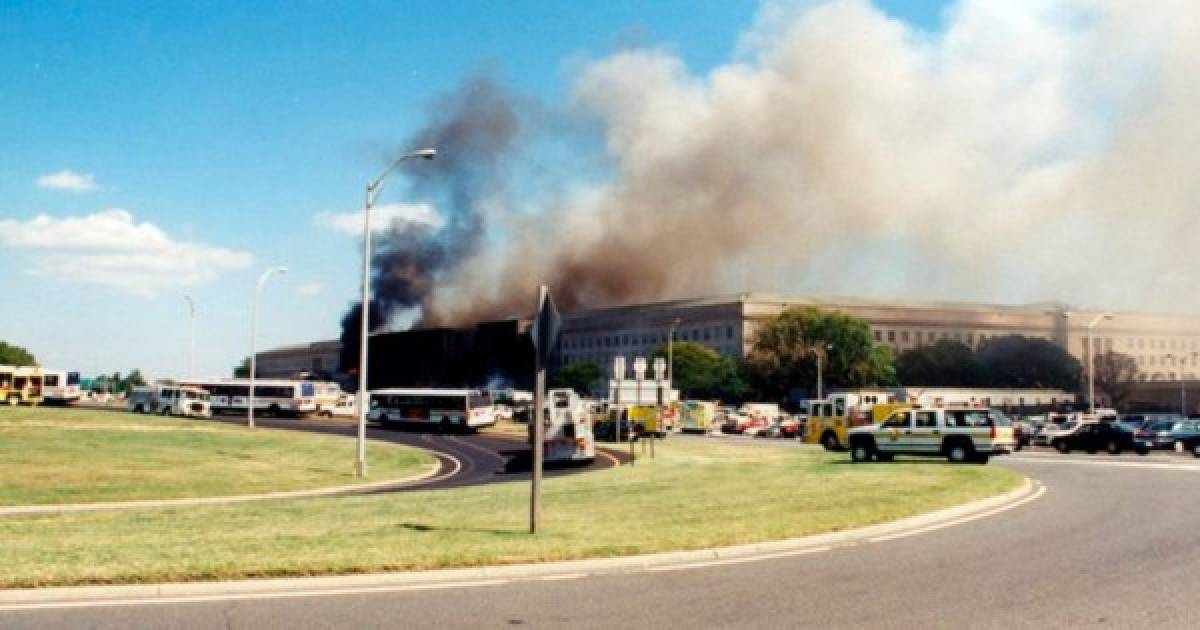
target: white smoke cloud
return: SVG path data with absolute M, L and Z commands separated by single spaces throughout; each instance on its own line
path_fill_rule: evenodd
M 449 320 L 524 311 L 531 285 L 547 280 L 582 306 L 760 288 L 821 293 L 1021 302 L 1054 299 L 1123 309 L 1200 309 L 1190 262 L 1200 214 L 1200 152 L 1200 4 L 1178 0 L 1142 4 L 1104 0 L 962 1 L 947 9 L 943 30 L 930 34 L 888 17 L 865 0 L 768 5 L 741 38 L 737 59 L 698 76 L 671 52 L 653 49 L 620 52 L 589 64 L 574 83 L 575 106 L 601 120 L 615 175 L 531 220 L 514 211 L 505 230 L 525 237 L 480 251 L 445 278 L 427 306 Z
M 253 259 L 249 254 L 206 245 L 174 240 L 152 223 L 135 223 L 132 214 L 125 209 L 113 208 L 85 216 L 56 218 L 41 214 L 25 222 L 12 219 L 0 219 L 0 247 L 34 250 L 28 270 L 31 274 L 111 287 L 130 293 L 149 297 L 161 290 L 196 285 L 213 280 L 223 272 L 247 268 Z
M 371 213 L 371 229 L 373 233 L 387 230 L 393 227 L 401 227 L 407 224 L 425 226 L 435 229 L 441 228 L 445 221 L 431 204 L 396 204 L 373 205 Z M 314 224 L 348 235 L 361 235 L 363 228 L 363 211 L 343 213 L 327 211 L 318 212 L 313 218 Z

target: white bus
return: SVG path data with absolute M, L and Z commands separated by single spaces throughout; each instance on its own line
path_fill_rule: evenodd
M 442 432 L 461 431 L 472 431 L 495 424 L 497 414 L 489 396 L 479 390 L 467 389 L 405 389 L 395 388 L 370 391 L 367 420 L 385 426 L 404 424 L 411 425 L 437 426 Z
M 42 395 L 45 403 L 50 404 L 69 405 L 81 399 L 82 395 L 80 384 L 80 374 L 77 372 L 43 369 L 43 386 Z
M 547 464 L 554 463 L 591 462 L 595 456 L 595 442 L 591 426 L 591 416 L 589 404 L 570 389 L 555 389 L 547 391 L 543 407 L 543 462 Z M 530 443 L 532 444 L 534 425 L 530 422 L 529 429 Z
M 316 388 L 314 382 L 274 379 L 255 379 L 255 415 L 300 417 L 312 414 L 316 411 Z M 246 413 L 249 403 L 249 379 L 189 380 L 182 383 L 205 390 L 211 394 L 213 413 Z
M 134 387 L 129 394 L 127 402 L 127 410 L 133 413 L 159 414 L 166 416 L 211 417 L 210 397 L 207 391 L 195 386 L 156 384 L 152 385 Z

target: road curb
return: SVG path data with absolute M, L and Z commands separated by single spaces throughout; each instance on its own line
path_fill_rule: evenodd
M 404 445 L 408 448 L 429 453 L 436 461 L 424 472 L 403 478 L 345 486 L 333 486 L 314 489 L 230 496 L 182 498 L 52 505 L 33 505 L 0 507 L 0 518 L 65 514 L 89 512 L 219 505 L 287 499 L 315 498 L 369 493 L 401 488 L 435 477 L 442 470 L 441 453 L 420 447 Z
M 332 595 L 379 591 L 427 590 L 485 585 L 521 581 L 562 579 L 629 572 L 688 569 L 820 552 L 917 534 L 988 516 L 1020 505 L 1041 496 L 1043 487 L 1026 478 L 1020 487 L 1001 495 L 877 525 L 792 539 L 699 550 L 654 553 L 643 555 L 469 568 L 315 577 L 83 587 L 59 587 L 35 589 L 0 589 L 0 611 L 34 608 L 61 608 Z

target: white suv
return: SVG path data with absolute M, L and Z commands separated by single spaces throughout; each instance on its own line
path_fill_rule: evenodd
M 890 461 L 896 454 L 942 456 L 955 463 L 969 462 L 986 463 L 990 456 L 1010 453 L 1015 449 L 1016 443 L 1011 423 L 1002 413 L 987 409 L 965 408 L 914 408 L 897 410 L 880 424 L 853 428 L 848 431 L 848 441 L 853 462 L 863 462 L 873 460 Z

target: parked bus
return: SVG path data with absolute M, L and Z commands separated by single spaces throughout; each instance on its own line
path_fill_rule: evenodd
M 255 415 L 300 417 L 312 414 L 316 411 L 316 387 L 314 383 L 305 381 L 274 379 L 255 379 Z M 210 393 L 213 413 L 232 413 L 245 414 L 249 404 L 249 378 L 201 381 L 197 380 L 188 380 L 181 384 L 198 387 Z
M 127 400 L 127 410 L 133 413 L 158 414 L 168 416 L 211 417 L 210 394 L 203 389 L 185 385 L 154 384 L 146 386 L 137 386 L 132 389 Z
M 82 395 L 81 382 L 79 373 L 60 370 L 43 370 L 43 401 L 48 404 L 68 405 L 78 401 Z
M 595 442 L 590 421 L 591 413 L 588 403 L 582 399 L 572 389 L 553 389 L 546 392 L 546 399 L 543 404 L 543 462 L 547 464 L 554 463 L 591 462 L 595 456 Z M 529 429 L 530 442 L 532 445 L 534 427 L 531 422 Z
M 21 404 L 36 405 L 42 402 L 43 392 L 43 374 L 41 368 L 33 366 L 22 367 L 8 366 L 0 366 L 0 401 L 10 406 L 16 406 Z
M 408 425 L 435 426 L 447 433 L 455 430 L 472 431 L 495 424 L 497 415 L 489 396 L 479 390 L 467 389 L 414 389 L 392 388 L 370 391 L 367 420 L 385 426 L 404 424 Z

